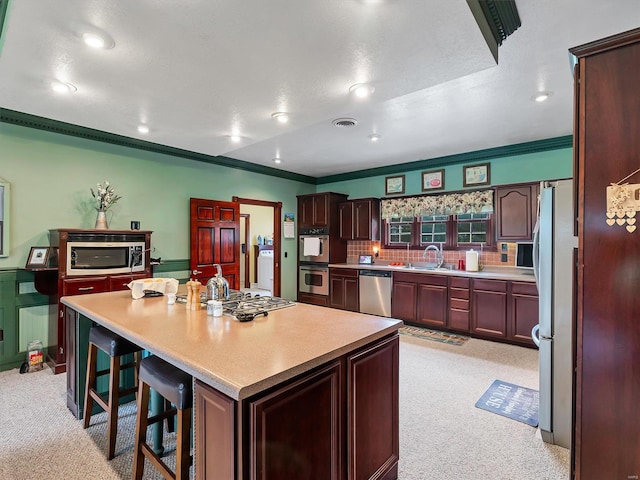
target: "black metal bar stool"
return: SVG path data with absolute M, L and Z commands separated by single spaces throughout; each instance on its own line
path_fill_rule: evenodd
M 190 454 L 190 446 L 192 419 L 193 394 L 192 377 L 188 374 L 156 356 L 149 356 L 141 360 L 139 374 L 139 386 L 137 402 L 138 409 L 136 423 L 136 434 L 133 471 L 133 480 L 142 480 L 145 457 L 149 459 L 156 469 L 167 479 L 183 480 L 189 478 L 189 469 L 193 460 Z M 146 441 L 146 434 L 148 426 L 177 414 L 176 451 L 176 464 L 175 473 L 171 471 L 167 465 Z M 148 418 L 150 387 L 158 393 L 166 400 L 170 408 L 161 413 Z
M 115 450 L 117 431 L 118 409 L 120 397 L 137 392 L 138 378 L 138 367 L 140 360 L 141 348 L 107 329 L 100 326 L 95 326 L 90 329 L 89 336 L 89 348 L 87 364 L 86 385 L 84 404 L 84 428 L 89 427 L 94 401 L 108 414 L 108 423 L 107 432 L 108 440 L 107 459 L 111 460 L 115 454 Z M 120 389 L 120 371 L 135 368 L 135 386 L 128 388 Z M 109 388 L 107 401 L 96 390 L 97 377 L 109 374 Z M 110 356 L 110 369 L 97 371 L 97 364 L 98 348 Z M 121 357 L 127 354 L 134 354 L 135 358 L 133 362 L 122 364 Z

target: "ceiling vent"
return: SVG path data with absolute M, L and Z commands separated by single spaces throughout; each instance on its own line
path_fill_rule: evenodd
M 332 121 L 333 125 L 339 128 L 345 128 L 352 127 L 357 125 L 357 120 L 352 118 L 339 118 Z

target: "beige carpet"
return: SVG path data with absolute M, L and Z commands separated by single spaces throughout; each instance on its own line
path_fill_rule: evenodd
M 569 479 L 569 450 L 543 443 L 537 430 L 524 424 L 474 407 L 476 401 L 496 378 L 537 389 L 537 350 L 471 339 L 460 347 L 404 335 L 401 339 L 400 360 L 400 480 L 562 480 Z M 91 428 L 85 430 L 66 408 L 65 375 L 51 375 L 50 370 L 21 375 L 15 370 L 0 373 L 0 480 L 24 480 L 52 478 L 71 479 L 130 479 L 135 413 L 133 402 L 121 408 L 116 458 L 109 462 L 105 459 L 106 431 L 105 417 L 93 416 Z M 151 466 L 146 466 L 145 478 L 161 479 Z M 165 434 L 165 444 L 172 450 L 173 434 Z

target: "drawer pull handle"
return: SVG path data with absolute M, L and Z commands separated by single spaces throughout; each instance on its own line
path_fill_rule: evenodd
M 92 286 L 90 287 L 82 287 L 78 288 L 78 291 L 89 291 L 94 289 L 94 287 Z

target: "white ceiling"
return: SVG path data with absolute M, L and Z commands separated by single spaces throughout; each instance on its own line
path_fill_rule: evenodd
M 465 0 L 245 0 L 241 1 L 199 0 L 145 0 L 114 2 L 99 0 L 14 0 L 9 3 L 0 55 L 0 107 L 212 156 L 221 156 L 317 177 L 563 136 L 572 134 L 573 86 L 567 49 L 640 26 L 639 0 L 516 0 L 522 25 L 499 48 L 499 65 L 495 63 Z M 114 48 L 98 50 L 87 47 L 79 38 L 84 31 L 104 31 L 114 40 Z M 352 84 L 368 82 L 376 88 L 370 99 L 357 99 L 347 91 Z M 65 95 L 54 93 L 49 86 L 56 79 L 76 85 L 78 91 Z M 357 118 L 356 127 L 336 128 L 331 121 L 340 117 Z M 270 118 L 275 111 L 288 111 L 291 121 L 283 125 Z M 537 91 L 552 91 L 552 96 L 542 104 L 530 100 Z M 137 133 L 138 124 L 148 124 L 149 134 Z M 229 136 L 237 131 L 243 138 L 234 144 Z M 382 136 L 375 144 L 367 138 L 373 132 Z M 278 155 L 283 161 L 278 166 L 272 161 Z

